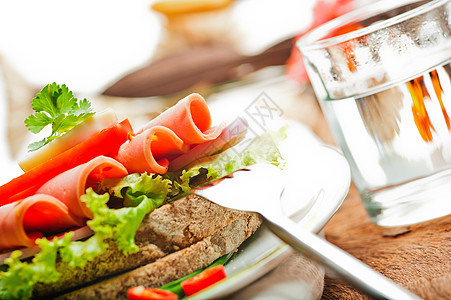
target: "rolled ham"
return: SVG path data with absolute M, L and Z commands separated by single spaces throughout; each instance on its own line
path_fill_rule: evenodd
M 179 155 L 187 151 L 188 147 L 172 130 L 162 126 L 154 126 L 151 128 L 146 130 L 135 136 L 130 140 L 123 144 L 120 148 L 116 159 L 125 166 L 130 173 L 138 172 L 143 173 L 145 172 L 163 174 L 167 172 L 169 164 L 169 159 L 174 156 Z
M 92 214 L 86 204 L 81 201 L 80 198 L 85 193 L 86 189 L 102 179 L 113 178 L 122 178 L 128 174 L 127 169 L 119 162 L 111 158 L 103 156 L 99 156 L 86 163 L 78 166 L 62 173 L 56 176 L 52 179 L 48 181 L 38 189 L 36 193 L 49 195 L 58 199 L 66 205 L 71 213 L 77 217 L 86 219 L 87 218 L 92 218 Z
M 245 118 L 239 117 L 233 122 L 225 128 L 222 132 L 217 138 L 195 146 L 186 153 L 179 156 L 170 162 L 169 171 L 174 171 L 178 170 L 199 159 L 212 155 L 216 154 L 233 146 L 240 142 L 244 137 L 248 129 L 248 123 Z
M 40 194 L 37 194 L 26 198 L 0 207 L 0 251 L 2 250 L 20 247 L 26 247 L 33 246 L 36 238 L 45 235 L 45 233 L 52 233 L 59 232 L 79 226 L 84 225 L 84 220 L 71 214 L 67 205 L 52 196 Z
M 220 135 L 225 126 L 224 123 L 214 127 L 211 127 L 212 122 L 210 112 L 206 103 L 203 97 L 196 92 L 185 97 L 172 107 L 168 109 L 145 125 L 138 133 L 142 132 L 155 126 L 163 126 L 172 130 L 184 143 L 189 145 L 194 144 L 198 144 L 215 139 Z
M 142 172 L 163 174 L 167 172 L 171 160 L 182 154 L 187 152 L 191 145 L 200 144 L 217 139 L 225 127 L 225 124 L 221 124 L 215 127 L 211 127 L 211 116 L 207 105 L 204 99 L 198 94 L 191 94 L 181 100 L 175 105 L 164 112 L 149 122 L 129 141 L 123 144 L 120 148 L 116 159 L 124 165 L 130 173 L 138 172 Z

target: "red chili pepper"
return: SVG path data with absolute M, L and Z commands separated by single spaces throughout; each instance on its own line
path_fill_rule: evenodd
M 31 195 L 44 183 L 59 174 L 63 172 L 86 162 L 100 155 L 111 156 L 115 156 L 120 146 L 127 140 L 128 134 L 134 132 L 128 119 L 125 120 L 101 131 L 75 146 L 59 154 L 38 166 L 15 178 L 0 187 L 0 206 L 16 201 Z
M 202 290 L 223 279 L 226 278 L 226 274 L 225 269 L 223 265 L 220 265 L 207 269 L 195 276 L 185 280 L 180 283 L 186 295 L 189 296 L 194 294 Z
M 162 289 L 149 288 L 145 288 L 142 286 L 137 286 L 139 287 L 135 287 L 129 288 L 127 292 L 129 300 L 177 300 L 178 296 L 174 293 L 170 291 Z

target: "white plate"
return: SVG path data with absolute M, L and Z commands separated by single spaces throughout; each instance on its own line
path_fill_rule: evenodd
M 288 138 L 280 145 L 281 151 L 287 162 L 286 175 L 289 182 L 281 200 L 282 207 L 285 213 L 297 221 L 299 225 L 313 232 L 318 233 L 335 213 L 348 193 L 351 179 L 349 167 L 344 157 L 332 147 L 321 144 L 313 133 L 301 125 L 291 122 L 288 132 Z M 190 299 L 208 299 L 225 297 L 243 288 L 273 269 L 292 253 L 292 249 L 281 241 L 263 225 L 259 230 L 238 249 L 237 254 L 224 266 L 228 277 L 220 282 L 189 298 Z

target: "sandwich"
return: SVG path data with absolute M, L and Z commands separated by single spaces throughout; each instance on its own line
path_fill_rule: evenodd
M 230 124 L 221 123 L 213 127 L 209 110 L 205 100 L 198 94 L 190 94 L 136 131 L 127 119 L 119 121 L 111 109 L 97 114 L 92 111 L 89 101 L 76 99 L 66 86 L 54 83 L 48 85 L 33 99 L 32 106 L 36 112 L 24 121 L 30 132 L 39 133 L 46 128 L 49 134 L 28 147 L 34 152 L 19 163 L 25 173 L 0 186 L 0 299 L 56 298 L 65 299 L 126 299 L 128 290 L 134 287 L 159 288 L 209 266 L 216 261 L 226 261 L 235 250 L 259 228 L 262 219 L 256 214 L 226 209 L 196 195 L 195 190 L 213 184 L 221 184 L 220 179 L 258 162 L 281 165 L 283 160 L 270 133 L 254 138 L 247 148 L 237 151 L 235 146 L 246 137 L 247 121 L 239 118 Z

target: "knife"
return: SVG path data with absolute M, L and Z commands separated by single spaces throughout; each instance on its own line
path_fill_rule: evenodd
M 280 205 L 280 201 L 284 188 L 284 177 L 282 171 L 275 166 L 268 164 L 256 164 L 244 170 L 235 172 L 232 178 L 226 178 L 219 183 L 206 188 L 193 191 L 196 194 L 226 208 L 259 213 L 270 230 L 285 242 L 299 252 L 322 265 L 339 277 L 370 296 L 380 299 L 421 299 L 395 283 L 357 259 L 313 233 L 300 227 L 293 221 L 284 215 Z
M 233 47 L 225 45 L 212 45 L 200 46 L 163 58 L 126 75 L 107 88 L 102 94 L 107 96 L 122 97 L 146 97 L 167 95 L 191 89 L 200 85 L 211 85 L 238 79 L 247 74 L 268 66 L 284 65 L 290 55 L 293 43 L 293 38 L 288 38 L 255 55 L 249 56 L 240 54 Z

